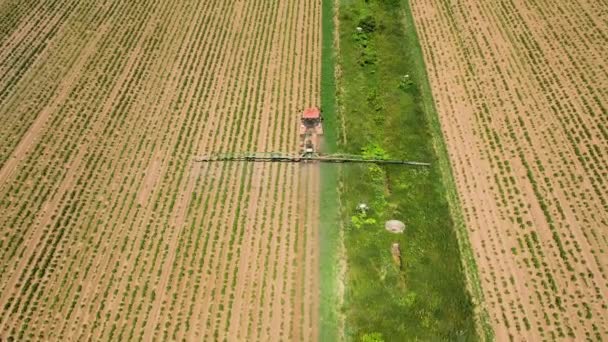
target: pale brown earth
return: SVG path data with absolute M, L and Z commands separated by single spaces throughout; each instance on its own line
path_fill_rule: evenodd
M 534 341 L 550 340 L 597 341 L 608 338 L 608 83 L 608 5 L 605 1 L 589 0 L 486 1 L 470 0 L 455 2 L 413 0 L 412 6 L 430 80 L 479 271 L 486 304 L 497 340 Z
M 32 1 L 0 1 L 0 283 L 0 339 L 70 341 L 93 340 L 317 340 L 318 330 L 318 206 L 319 168 L 314 165 L 232 163 L 194 163 L 195 156 L 217 152 L 270 151 L 297 152 L 298 146 L 297 126 L 300 109 L 319 104 L 321 1 L 217 1 Z

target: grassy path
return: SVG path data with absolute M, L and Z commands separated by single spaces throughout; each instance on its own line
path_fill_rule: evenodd
M 380 154 L 396 158 L 412 159 L 431 162 L 434 166 L 429 169 L 351 165 L 342 167 L 339 173 L 334 169 L 323 170 L 323 197 L 340 192 L 341 213 L 348 264 L 344 307 L 346 340 L 357 340 L 374 333 L 386 340 L 476 340 L 474 308 L 466 286 L 468 277 L 471 283 L 477 282 L 474 264 L 468 245 L 462 229 L 457 200 L 416 34 L 406 1 L 355 0 L 338 2 L 337 13 L 339 25 L 335 27 L 332 1 L 324 1 L 322 88 L 322 104 L 329 133 L 326 149 L 355 153 Z M 328 235 L 322 243 L 334 243 L 332 248 L 322 245 L 322 294 L 327 296 L 336 285 L 326 279 L 336 279 L 338 225 L 330 214 L 337 211 L 338 202 L 331 203 L 325 198 L 326 206 L 322 206 L 322 232 Z M 338 315 L 330 309 L 330 300 L 322 299 L 322 338 L 328 336 L 338 323 Z M 398 219 L 406 222 L 406 234 L 394 235 L 384 232 L 383 223 L 389 219 Z M 396 242 L 400 244 L 402 259 L 401 267 L 392 260 L 390 246 Z M 356 213 L 355 208 L 361 201 L 371 206 L 370 212 L 365 216 Z M 332 53 L 336 46 L 331 38 L 335 29 L 339 39 L 339 49 L 335 57 Z M 475 301 L 481 295 L 473 289 Z M 340 70 L 336 79 L 334 65 Z M 466 257 L 463 265 L 461 255 Z
M 337 333 L 341 330 L 340 317 L 338 309 L 341 304 L 341 296 L 337 291 L 340 271 L 339 267 L 341 236 L 340 237 L 339 196 L 337 186 L 339 179 L 339 170 L 336 166 L 321 164 L 320 215 L 319 235 L 320 247 L 320 290 L 321 294 L 320 305 L 320 341 L 338 341 Z M 333 0 L 323 0 L 322 5 L 321 99 L 321 107 L 324 113 L 324 144 L 323 149 L 328 153 L 337 151 L 337 118 L 336 114 L 335 51 L 334 47 L 335 27 L 334 18 L 335 9 Z

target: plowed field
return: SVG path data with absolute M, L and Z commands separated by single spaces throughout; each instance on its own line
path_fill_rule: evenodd
M 122 340 L 158 338 L 176 340 L 314 340 L 318 333 L 318 167 L 312 166 L 234 163 L 193 163 L 195 156 L 219 151 L 298 151 L 297 127 L 301 109 L 319 103 L 321 31 L 320 0 L 174 1 L 104 1 L 0 1 L 0 340 Z
M 607 121 L 608 71 L 605 60 L 608 55 L 608 7 L 605 1 L 587 0 L 565 1 L 546 0 L 524 1 L 496 1 L 468 0 L 455 2 L 413 0 L 412 5 L 434 95 L 478 265 L 486 302 L 497 340 L 535 341 L 561 339 L 598 341 L 608 336 L 608 127 Z

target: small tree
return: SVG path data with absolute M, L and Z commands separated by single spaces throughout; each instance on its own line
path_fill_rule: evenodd
M 409 74 L 406 74 L 402 76 L 400 80 L 399 87 L 401 90 L 406 91 L 410 90 L 410 88 L 412 88 L 414 84 L 413 80 L 410 78 Z
M 363 32 L 367 33 L 371 33 L 375 31 L 376 27 L 376 21 L 374 17 L 370 14 L 367 14 L 362 16 L 359 20 L 358 27 L 360 27 Z

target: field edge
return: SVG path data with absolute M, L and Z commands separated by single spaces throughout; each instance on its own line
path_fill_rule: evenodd
M 419 82 L 419 87 L 423 101 L 424 112 L 427 118 L 432 138 L 432 144 L 434 148 L 450 213 L 452 217 L 461 257 L 461 261 L 468 291 L 472 300 L 476 317 L 474 319 L 478 336 L 481 341 L 494 341 L 494 334 L 490 323 L 475 259 L 462 212 L 447 148 L 444 140 L 438 113 L 436 109 L 426 69 L 426 65 L 420 44 L 418 35 L 409 0 L 405 0 L 402 14 L 404 31 L 407 35 L 411 35 L 414 42 L 411 53 L 415 56 L 414 60 L 420 63 L 413 68 Z

